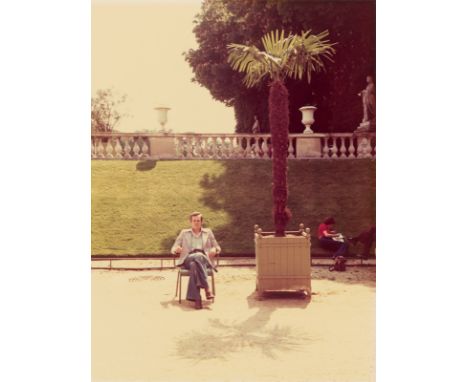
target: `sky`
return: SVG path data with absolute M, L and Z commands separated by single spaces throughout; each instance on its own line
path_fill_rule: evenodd
M 99 89 L 111 88 L 117 96 L 127 94 L 127 100 L 117 109 L 122 113 L 128 115 L 119 122 L 115 129 L 121 131 L 135 131 L 160 129 L 154 107 L 161 106 L 169 107 L 167 127 L 175 132 L 233 133 L 235 129 L 234 111 L 212 98 L 208 90 L 191 81 L 193 72 L 181 53 L 197 46 L 193 31 L 195 15 L 200 12 L 202 0 L 92 0 L 92 29 L 91 34 L 92 56 L 92 96 Z

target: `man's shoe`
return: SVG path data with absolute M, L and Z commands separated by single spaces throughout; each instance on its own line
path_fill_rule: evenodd
M 211 300 L 215 298 L 215 295 L 210 291 L 205 291 L 206 297 L 207 300 Z
M 197 300 L 195 300 L 195 309 L 202 309 L 203 307 L 201 299 Z

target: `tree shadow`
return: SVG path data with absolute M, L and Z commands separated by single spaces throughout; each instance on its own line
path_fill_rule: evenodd
M 337 223 L 337 230 L 348 236 L 355 235 L 370 225 L 375 224 L 375 163 L 370 161 L 356 160 L 342 161 L 310 160 L 288 162 L 288 175 L 289 191 L 288 204 L 293 214 L 292 218 L 287 227 L 288 230 L 298 230 L 300 222 L 311 229 L 313 237 L 317 226 L 327 216 L 334 216 Z M 206 173 L 200 182 L 203 191 L 199 200 L 210 209 L 229 214 L 228 225 L 216 227 L 215 234 L 223 249 L 224 254 L 239 252 L 254 253 L 253 232 L 253 225 L 258 223 L 264 231 L 270 231 L 274 228 L 272 214 L 272 181 L 270 161 L 242 160 L 241 166 L 239 161 L 221 161 L 224 168 L 222 175 L 216 176 Z M 312 250 L 323 252 L 316 240 L 311 240 Z
M 315 238 L 316 227 L 327 216 L 334 216 L 337 223 L 336 229 L 347 236 L 354 236 L 365 228 L 375 223 L 375 162 L 364 160 L 304 160 L 298 161 L 290 160 L 288 164 L 289 199 L 288 203 L 293 215 L 286 229 L 296 231 L 301 223 L 310 228 L 312 233 L 311 254 L 323 252 Z M 222 256 L 254 253 L 253 226 L 258 223 L 264 231 L 273 230 L 272 205 L 272 169 L 270 160 L 245 160 L 239 161 L 226 160 L 217 162 L 222 166 L 222 174 L 205 173 L 199 182 L 201 190 L 197 206 L 189 206 L 204 212 L 207 226 L 213 229 L 215 235 L 222 248 Z M 159 245 L 169 251 L 179 232 L 179 228 L 173 232 L 167 232 Z M 227 216 L 219 219 L 228 223 L 216 224 L 217 213 Z M 184 188 L 184 182 L 182 178 L 180 186 Z
M 155 168 L 157 163 L 157 161 L 155 160 L 143 160 L 136 163 L 136 170 L 141 171 L 149 171 Z
M 176 352 L 178 357 L 195 361 L 219 359 L 226 359 L 229 355 L 247 350 L 258 349 L 266 358 L 277 359 L 279 353 L 290 351 L 300 351 L 303 346 L 316 339 L 293 327 L 285 325 L 276 325 L 272 327 L 267 326 L 273 312 L 278 308 L 284 308 L 284 303 L 272 300 L 266 301 L 259 301 L 256 297 L 256 292 L 247 297 L 249 308 L 257 310 L 255 314 L 243 321 L 224 319 L 209 319 L 207 327 L 203 330 L 189 331 L 181 335 L 176 341 Z
M 171 307 L 178 308 L 179 308 L 184 311 L 195 311 L 194 304 L 194 303 L 195 302 L 186 300 L 183 296 L 181 303 L 179 303 L 178 298 L 175 297 L 170 300 L 165 301 L 161 301 L 160 304 L 163 308 L 167 309 Z M 211 302 L 203 301 L 203 309 L 211 309 L 210 307 L 213 302 Z

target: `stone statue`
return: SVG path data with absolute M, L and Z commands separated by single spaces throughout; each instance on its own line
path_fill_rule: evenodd
M 376 113 L 376 106 L 375 85 L 372 76 L 366 76 L 367 87 L 357 94 L 362 98 L 363 108 L 363 119 L 361 123 L 361 127 L 368 127 L 372 124 L 375 125 Z
M 254 118 L 254 122 L 252 126 L 252 133 L 255 134 L 259 133 L 260 128 L 259 127 L 259 122 L 257 117 L 255 114 Z

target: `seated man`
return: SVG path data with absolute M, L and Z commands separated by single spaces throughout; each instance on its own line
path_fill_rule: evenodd
M 318 236 L 320 246 L 325 249 L 335 251 L 332 258 L 336 258 L 338 256 L 346 256 L 348 252 L 348 243 L 344 241 L 343 236 L 335 231 L 334 232 L 333 226 L 335 223 L 334 217 L 330 217 L 326 219 L 319 226 L 317 232 L 317 238 Z
M 212 262 L 215 256 L 220 253 L 221 249 L 216 240 L 212 231 L 206 228 L 202 228 L 203 217 L 200 212 L 193 212 L 189 217 L 191 224 L 191 229 L 183 229 L 180 233 L 171 249 L 171 253 L 180 255 L 177 266 L 181 266 L 190 271 L 189 281 L 187 291 L 187 300 L 195 301 L 195 309 L 202 309 L 202 304 L 200 292 L 200 288 L 204 288 L 207 300 L 215 298 L 209 287 L 207 273 L 207 268 L 211 267 L 216 270 Z

